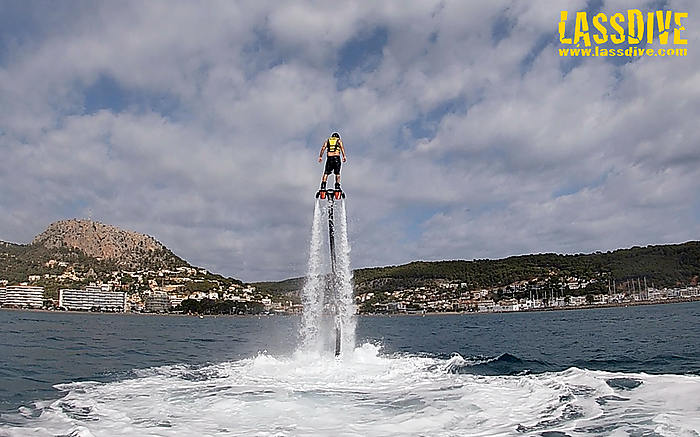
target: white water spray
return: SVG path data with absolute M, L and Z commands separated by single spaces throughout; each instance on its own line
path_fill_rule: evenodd
M 321 204 L 317 201 L 315 205 L 309 254 L 308 268 L 301 298 L 304 310 L 302 316 L 301 328 L 302 348 L 306 350 L 314 350 L 320 347 L 320 331 L 324 302 L 325 274 L 323 252 L 324 237 L 323 230 L 323 220 L 324 216 Z
M 350 245 L 348 240 L 346 210 L 345 203 L 343 200 L 339 205 L 337 218 L 336 247 L 336 271 L 338 278 L 338 288 L 337 292 L 338 304 L 338 308 L 342 333 L 342 350 L 354 350 L 355 346 L 355 335 L 356 321 L 355 316 L 356 310 L 352 282 L 352 272 L 350 268 Z
M 336 329 L 340 332 L 340 351 L 352 351 L 355 347 L 355 308 L 352 283 L 352 273 L 350 267 L 350 246 L 347 234 L 346 210 L 344 201 L 336 201 L 318 200 L 315 205 L 309 254 L 309 261 L 306 279 L 302 294 L 304 309 L 301 326 L 301 347 L 306 351 L 320 352 L 334 349 L 330 346 L 335 343 Z M 333 218 L 333 228 L 335 255 L 335 268 L 332 267 L 328 220 L 330 209 L 335 207 L 337 213 Z

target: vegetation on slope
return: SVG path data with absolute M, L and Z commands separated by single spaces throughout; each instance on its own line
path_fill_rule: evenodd
M 613 283 L 621 284 L 628 280 L 644 278 L 657 287 L 670 287 L 696 284 L 700 275 L 700 242 L 695 241 L 682 244 L 651 246 L 575 255 L 541 254 L 517 256 L 496 260 L 412 262 L 404 265 L 354 270 L 355 293 L 359 294 L 366 292 L 381 292 L 434 285 L 436 281 L 466 284 L 466 290 L 475 290 L 506 286 L 523 281 L 541 280 L 551 284 L 560 283 L 568 278 L 577 278 L 585 280 L 597 280 L 584 291 L 589 293 L 607 290 L 608 284 Z M 299 291 L 303 285 L 303 277 L 284 281 L 255 284 L 271 293 L 282 294 Z

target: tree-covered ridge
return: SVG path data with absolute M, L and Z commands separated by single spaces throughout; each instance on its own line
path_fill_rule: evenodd
M 570 255 L 543 254 L 516 256 L 498 260 L 453 261 L 431 262 L 416 262 L 405 265 L 378 269 L 363 269 L 355 272 L 355 283 L 360 287 L 383 282 L 382 288 L 400 288 L 441 279 L 468 284 L 467 288 L 473 290 L 484 288 L 500 287 L 523 281 L 552 278 L 562 279 L 571 278 L 593 279 L 603 277 L 610 281 L 622 282 L 632 279 L 643 277 L 661 287 L 668 287 L 687 284 L 695 284 L 700 274 L 700 242 L 689 242 L 684 244 L 637 247 L 602 253 Z
M 268 294 L 279 295 L 284 295 L 293 294 L 300 290 L 304 286 L 305 278 L 294 278 L 276 282 L 259 282 L 250 284 L 253 286 L 260 292 Z
M 403 265 L 360 269 L 354 271 L 355 294 L 396 290 L 434 285 L 436 281 L 466 284 L 466 290 L 475 290 L 502 287 L 525 281 L 535 281 L 560 284 L 570 278 L 594 280 L 587 288 L 588 292 L 606 291 L 609 284 L 621 284 L 628 280 L 643 278 L 657 287 L 672 287 L 682 285 L 695 285 L 700 277 L 700 242 L 693 241 L 681 244 L 648 246 L 589 254 L 563 255 L 551 253 L 515 256 L 497 260 L 479 259 L 471 261 L 458 260 L 429 262 L 419 261 Z M 303 284 L 302 277 L 287 281 L 258 284 L 271 293 L 284 294 L 295 288 L 297 292 Z

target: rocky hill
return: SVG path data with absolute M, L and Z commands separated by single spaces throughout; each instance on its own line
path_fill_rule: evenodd
M 33 240 L 32 245 L 41 246 L 49 250 L 62 248 L 77 249 L 98 260 L 105 260 L 125 268 L 140 268 L 146 266 L 152 268 L 163 268 L 183 266 L 189 266 L 186 262 L 178 257 L 153 237 L 132 231 L 123 230 L 113 226 L 90 220 L 81 220 L 74 219 L 55 222 Z
M 60 288 L 82 288 L 92 283 L 108 283 L 118 290 L 125 291 L 131 295 L 160 291 L 169 292 L 177 290 L 184 293 L 201 292 L 230 292 L 235 288 L 244 291 L 242 281 L 210 272 L 191 265 L 176 255 L 153 237 L 90 220 L 73 220 L 54 222 L 29 244 L 14 244 L 0 241 L 0 286 L 4 284 L 14 285 L 24 283 L 44 287 L 44 298 L 56 299 Z
M 26 282 L 30 276 L 41 277 L 40 285 L 44 285 L 44 278 L 60 276 L 62 272 L 69 272 L 73 276 L 93 280 L 107 280 L 118 271 L 155 271 L 192 266 L 152 237 L 90 220 L 73 220 L 54 222 L 30 244 L 19 244 L 0 242 L 0 279 L 13 283 Z

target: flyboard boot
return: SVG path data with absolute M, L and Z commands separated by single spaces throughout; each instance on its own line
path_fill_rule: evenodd
M 316 193 L 316 198 L 325 199 L 326 197 L 326 181 L 322 181 L 321 184 L 320 190 Z
M 342 190 L 339 182 L 337 182 L 335 183 L 334 194 L 333 192 L 335 200 L 340 200 L 341 198 L 345 198 L 345 194 Z

